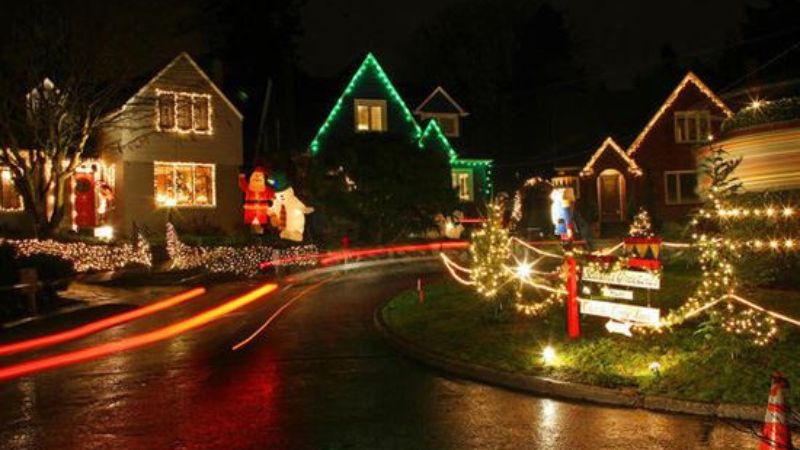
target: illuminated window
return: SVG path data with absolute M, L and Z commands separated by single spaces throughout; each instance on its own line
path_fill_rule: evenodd
M 175 95 L 171 93 L 162 93 L 158 95 L 158 120 L 159 129 L 164 130 L 175 129 Z
M 702 202 L 698 193 L 698 177 L 696 171 L 671 171 L 665 173 L 665 200 L 667 204 L 694 204 Z
M 675 131 L 675 139 L 677 143 L 699 143 L 706 142 L 711 134 L 710 121 L 710 113 L 706 110 L 693 110 L 689 111 L 676 111 L 674 115 Z
M 191 131 L 193 126 L 192 121 L 192 102 L 191 95 L 187 94 L 176 94 L 176 118 L 177 128 L 182 131 Z
M 451 171 L 452 179 L 452 185 L 458 196 L 459 200 L 464 201 L 470 201 L 474 198 L 473 193 L 472 174 L 471 170 L 455 169 Z
M 210 97 L 206 96 L 193 96 L 193 125 L 195 130 L 201 132 L 207 132 L 209 129 L 209 123 Z
M 188 93 L 157 90 L 156 121 L 156 127 L 160 131 L 201 134 L 211 134 L 212 130 L 211 123 L 211 96 L 207 94 Z
M 22 198 L 19 194 L 14 183 L 11 170 L 7 167 L 2 167 L 0 170 L 0 211 L 4 211 L 8 212 L 15 211 L 21 211 L 23 208 Z
M 216 199 L 214 181 L 216 167 L 212 164 L 156 162 L 154 166 L 154 189 L 156 205 L 160 207 L 214 207 Z
M 356 99 L 354 104 L 355 114 L 355 129 L 359 132 L 385 132 L 387 129 L 387 121 L 386 110 L 387 104 L 385 100 L 365 99 Z

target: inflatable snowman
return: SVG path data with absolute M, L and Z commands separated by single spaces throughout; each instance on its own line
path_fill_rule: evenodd
M 280 230 L 280 238 L 297 242 L 301 242 L 303 238 L 305 223 L 305 215 L 313 212 L 315 208 L 306 206 L 300 199 L 296 197 L 292 186 L 277 192 L 276 192 L 273 204 L 271 208 L 271 213 L 279 218 L 278 223 L 278 227 Z

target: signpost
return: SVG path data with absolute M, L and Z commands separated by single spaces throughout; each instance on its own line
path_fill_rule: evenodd
M 634 260 L 628 258 L 626 267 L 621 269 L 604 270 L 596 265 L 588 265 L 583 268 L 581 280 L 581 291 L 584 297 L 580 301 L 580 314 L 609 318 L 605 325 L 608 332 L 632 337 L 631 329 L 632 325 L 658 325 L 660 321 L 660 309 L 650 307 L 650 295 L 651 291 L 660 289 L 661 283 L 660 273 L 656 270 L 661 267 L 661 261 L 655 258 L 639 257 Z M 604 263 L 613 262 L 613 257 L 605 257 Z M 624 303 L 617 302 L 622 299 Z M 647 256 L 654 252 L 650 251 Z
M 591 300 L 581 300 L 580 305 L 580 313 L 585 314 L 609 318 L 619 322 L 627 322 L 650 325 L 657 325 L 660 320 L 660 310 L 656 308 L 644 307 L 603 301 Z
M 604 285 L 601 289 L 601 293 L 603 297 L 619 299 L 632 301 L 634 298 L 634 292 L 631 290 L 612 288 Z
M 587 266 L 583 269 L 582 280 L 585 281 L 646 289 L 660 289 L 660 277 L 650 272 L 646 272 L 629 270 L 622 270 L 607 272 Z
M 618 322 L 613 320 L 609 320 L 605 326 L 607 330 L 612 333 L 622 334 L 628 337 L 632 337 L 631 328 L 632 324 L 627 322 Z
M 570 339 L 577 339 L 580 335 L 580 314 L 577 295 L 578 291 L 577 280 L 577 263 L 573 255 L 569 255 L 566 259 L 565 263 L 567 267 L 567 279 L 566 283 L 567 297 L 567 303 L 566 307 L 567 313 L 567 332 Z

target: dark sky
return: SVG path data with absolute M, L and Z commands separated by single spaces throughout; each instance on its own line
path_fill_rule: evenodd
M 732 32 L 742 18 L 745 5 L 762 5 L 764 0 L 677 0 L 663 1 L 641 0 L 554 0 L 550 3 L 564 11 L 579 53 L 579 57 L 590 76 L 607 82 L 611 87 L 624 88 L 638 75 L 658 61 L 660 48 L 665 41 L 671 44 L 682 62 L 716 55 L 725 44 L 726 35 Z M 364 0 L 308 0 L 302 12 L 304 33 L 299 42 L 301 66 L 313 75 L 332 76 L 370 50 L 375 51 L 387 67 L 397 69 L 412 62 L 402 60 L 417 27 L 445 7 L 465 0 L 414 0 L 392 1 Z

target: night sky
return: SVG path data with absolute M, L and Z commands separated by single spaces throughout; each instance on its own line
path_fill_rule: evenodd
M 640 75 L 658 62 L 659 50 L 664 43 L 671 43 L 680 61 L 713 58 L 725 48 L 726 40 L 742 19 L 746 5 L 761 6 L 766 2 L 754 0 L 675 0 L 658 2 L 635 0 L 598 1 L 576 0 L 555 0 L 550 3 L 564 12 L 573 38 L 577 43 L 578 57 L 592 79 L 604 81 L 612 88 L 627 88 L 635 76 Z M 407 0 L 400 2 L 383 2 L 371 0 L 309 0 L 302 10 L 303 35 L 299 38 L 298 47 L 301 68 L 316 76 L 332 76 L 371 49 L 389 66 L 402 70 L 410 61 L 403 60 L 414 33 L 421 24 L 432 18 L 444 7 L 465 0 Z

